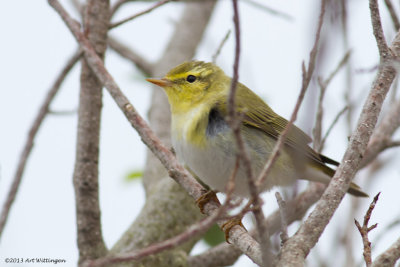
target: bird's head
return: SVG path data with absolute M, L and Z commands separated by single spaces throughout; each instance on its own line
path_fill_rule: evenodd
M 219 67 L 212 63 L 206 63 L 199 61 L 189 61 L 181 64 L 171 70 L 162 79 L 157 79 L 149 78 L 148 81 L 161 87 L 165 90 L 173 113 L 177 113 L 186 112 L 200 104 L 211 105 L 216 102 L 218 98 L 223 97 L 229 83 L 229 79 Z

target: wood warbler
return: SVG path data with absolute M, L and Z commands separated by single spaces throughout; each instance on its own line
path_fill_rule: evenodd
M 192 61 L 183 63 L 169 71 L 163 79 L 148 79 L 146 80 L 161 87 L 165 90 L 171 107 L 172 117 L 171 131 L 172 143 L 178 158 L 207 185 L 213 189 L 224 193 L 226 184 L 235 167 L 237 147 L 231 130 L 226 120 L 228 111 L 227 102 L 231 83 L 231 79 L 218 67 L 212 63 L 206 63 L 198 61 Z M 241 83 L 237 83 L 236 104 L 235 109 L 243 115 L 240 129 L 255 177 L 260 173 L 268 159 L 276 143 L 277 139 L 289 122 L 277 114 L 257 95 Z M 288 134 L 283 148 L 269 175 L 261 187 L 261 191 L 269 190 L 274 186 L 284 186 L 292 184 L 296 179 L 303 179 L 328 184 L 335 171 L 325 164 L 338 165 L 336 161 L 320 154 L 307 145 L 312 139 L 293 124 Z M 242 197 L 249 197 L 248 183 L 244 166 L 240 164 L 236 175 L 234 195 Z M 362 192 L 356 184 L 352 183 L 348 191 L 351 195 L 366 197 L 366 193 Z

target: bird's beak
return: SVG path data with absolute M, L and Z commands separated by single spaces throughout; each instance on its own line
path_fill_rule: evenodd
M 149 82 L 150 82 L 156 85 L 164 88 L 169 86 L 173 83 L 171 81 L 165 78 L 160 79 L 150 78 L 145 79 Z

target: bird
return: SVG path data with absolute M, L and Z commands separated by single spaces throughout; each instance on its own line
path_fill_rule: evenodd
M 179 161 L 189 168 L 200 180 L 212 190 L 218 192 L 225 192 L 227 183 L 235 167 L 238 148 L 231 128 L 227 120 L 228 112 L 228 99 L 232 78 L 226 75 L 222 69 L 213 63 L 193 60 L 181 64 L 173 68 L 162 78 L 147 78 L 148 81 L 164 89 L 167 96 L 171 111 L 171 137 L 172 145 Z M 270 156 L 279 137 L 289 122 L 276 113 L 256 94 L 242 83 L 237 82 L 237 89 L 235 99 L 235 110 L 241 117 L 239 128 L 255 177 L 260 173 Z M 328 184 L 335 172 L 334 167 L 340 164 L 334 160 L 321 154 L 310 147 L 311 138 L 297 126 L 292 125 L 279 155 L 269 174 L 259 188 L 261 192 L 270 190 L 276 186 L 289 186 L 299 179 Z M 236 172 L 233 195 L 244 198 L 250 198 L 247 173 L 244 164 L 240 164 Z M 357 184 L 351 183 L 347 193 L 359 197 L 368 197 Z

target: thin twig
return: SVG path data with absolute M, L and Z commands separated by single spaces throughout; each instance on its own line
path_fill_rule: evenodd
M 235 189 L 236 184 L 235 183 L 236 180 L 235 180 L 237 173 L 238 170 L 240 165 L 239 162 L 239 157 L 236 157 L 236 161 L 235 164 L 234 169 L 226 185 L 226 190 L 225 190 L 227 198 L 226 203 L 228 199 L 229 201 L 231 197 L 232 196 Z
M 130 48 L 114 38 L 109 36 L 108 39 L 108 45 L 116 52 L 121 56 L 124 58 L 128 59 L 130 61 L 140 70 L 146 75 L 150 75 L 153 71 L 155 66 L 140 55 L 135 52 Z
M 373 261 L 372 266 L 373 267 L 390 267 L 394 266 L 396 262 L 400 259 L 400 238 L 398 238 L 388 249 L 381 254 Z
M 400 140 L 398 141 L 391 141 L 387 142 L 386 147 L 387 148 L 394 148 L 400 146 Z
M 249 156 L 245 148 L 244 142 L 240 130 L 241 121 L 240 114 L 237 114 L 236 109 L 236 94 L 238 78 L 238 72 L 240 53 L 240 27 L 238 5 L 237 0 L 232 0 L 234 14 L 233 18 L 235 33 L 235 56 L 233 68 L 233 74 L 230 91 L 228 98 L 228 122 L 232 130 L 238 149 L 238 155 L 244 167 L 247 178 L 250 195 L 254 206 L 253 213 L 256 219 L 257 228 L 259 236 L 262 253 L 262 266 L 268 266 L 271 260 L 269 241 L 269 235 L 266 227 L 264 223 L 265 218 L 262 209 L 262 205 L 263 203 L 259 195 L 259 191 L 255 183 L 254 177 Z
M 154 255 L 163 251 L 169 249 L 173 248 L 187 241 L 195 236 L 206 232 L 217 220 L 220 215 L 220 212 L 218 212 L 209 216 L 197 223 L 190 226 L 187 230 L 182 233 L 164 241 L 159 242 L 151 245 L 145 248 L 141 249 L 135 251 L 109 257 L 101 258 L 96 260 L 88 261 L 82 267 L 94 267 L 109 266 L 110 264 L 126 262 L 138 261 L 149 255 Z
M 119 88 L 112 77 L 105 68 L 102 61 L 97 55 L 91 45 L 80 30 L 79 25 L 69 15 L 57 0 L 48 0 L 49 4 L 58 12 L 84 51 L 86 60 L 94 72 L 113 98 L 132 126 L 138 133 L 142 140 L 160 161 L 168 171 L 170 177 L 182 186 L 194 199 L 198 199 L 206 190 L 183 166 L 181 166 L 169 148 L 162 144 L 160 140 L 154 133 L 142 117 L 138 114 L 136 110 Z M 235 226 L 230 230 L 229 237 L 229 241 L 235 245 L 257 264 L 261 264 L 261 250 L 259 245 L 246 231 L 243 227 Z M 214 201 L 209 201 L 204 207 L 205 212 L 210 215 L 219 208 L 220 204 Z M 228 221 L 217 221 L 220 226 Z
M 320 87 L 320 94 L 317 107 L 317 112 L 315 125 L 313 131 L 314 142 L 313 143 L 313 147 L 316 151 L 320 152 L 322 151 L 324 146 L 325 140 L 322 143 L 322 131 L 323 109 L 323 101 L 326 91 L 327 88 L 331 81 L 337 74 L 342 67 L 347 63 L 350 56 L 350 51 L 348 51 L 340 61 L 336 67 L 331 73 L 326 80 L 323 81 L 321 77 L 318 78 L 318 83 Z
M 244 0 L 243 2 L 253 6 L 257 8 L 259 10 L 261 10 L 273 15 L 280 17 L 289 21 L 293 21 L 294 20 L 293 16 L 292 16 L 288 14 L 269 7 L 265 5 L 252 0 Z
M 388 233 L 392 230 L 395 229 L 400 226 L 400 217 L 398 213 L 395 217 L 394 215 L 395 220 L 393 221 L 385 227 L 378 233 L 376 235 L 374 238 L 374 244 L 372 244 L 372 249 L 374 249 L 379 242 L 385 237 L 387 237 Z
M 72 109 L 74 110 L 57 110 L 59 111 L 53 110 L 49 110 L 48 113 L 49 115 L 62 116 L 69 116 L 77 114 L 77 109 Z
M 391 0 L 385 0 L 385 3 L 390 14 L 393 24 L 394 28 L 396 32 L 400 29 L 400 24 L 399 19 L 397 15 L 392 3 Z
M 82 17 L 84 16 L 85 6 L 86 5 L 82 4 L 79 0 L 71 0 L 71 3 L 75 9 Z
M 148 13 L 161 6 L 167 3 L 173 1 L 171 0 L 162 0 L 153 5 L 149 8 L 145 9 L 145 10 L 133 15 L 118 22 L 114 23 L 112 23 L 109 27 L 109 29 L 112 29 L 121 25 L 138 17 Z
M 363 168 L 376 158 L 379 153 L 386 149 L 392 146 L 388 146 L 393 135 L 400 126 L 400 100 L 391 103 L 389 109 L 382 119 L 380 123 L 375 130 L 371 138 L 366 152 L 364 156 L 363 160 L 360 165 L 360 168 Z
M 322 135 L 322 130 L 323 112 L 324 114 L 323 105 L 323 101 L 326 91 L 327 86 L 324 86 L 324 82 L 322 80 L 319 76 L 318 81 L 320 88 L 320 94 L 318 99 L 317 110 L 315 125 L 312 132 L 313 136 L 313 147 L 315 151 L 321 152 L 323 148 L 322 147 L 321 141 Z
M 52 101 L 59 90 L 64 80 L 70 71 L 82 55 L 82 51 L 78 51 L 68 60 L 66 64 L 57 77 L 54 83 L 48 92 L 30 129 L 24 148 L 20 157 L 16 171 L 5 202 L 3 205 L 2 211 L 0 217 L 0 237 L 1 237 L 12 205 L 15 199 L 19 186 L 21 182 L 25 167 L 33 147 L 35 137 L 41 125 L 49 111 L 49 107 Z
M 399 80 L 397 76 L 392 86 L 390 98 L 390 102 L 392 103 L 396 101 L 398 88 L 399 84 Z
M 353 70 L 352 65 L 350 60 L 346 66 L 345 73 L 345 86 L 346 90 L 344 92 L 344 96 L 345 106 L 347 106 L 349 111 L 346 117 L 347 135 L 350 136 L 353 128 L 352 127 L 353 123 L 352 119 L 353 111 L 353 104 L 351 100 L 351 94 L 353 91 Z M 348 1 L 344 0 L 340 1 L 342 7 L 341 12 L 342 31 L 343 35 L 343 43 L 345 51 L 349 51 L 350 47 L 349 40 L 348 17 Z
M 229 37 L 231 33 L 231 30 L 228 30 L 228 31 L 219 45 L 216 51 L 212 57 L 212 62 L 215 63 L 217 58 L 219 55 L 222 49 Z
M 363 226 L 360 225 L 358 221 L 354 219 L 355 224 L 357 227 L 361 235 L 363 242 L 364 247 L 363 254 L 365 262 L 367 267 L 370 267 L 372 263 L 371 256 L 371 242 L 370 242 L 368 237 L 368 233 L 377 227 L 377 224 L 371 225 L 373 226 L 368 226 L 369 221 L 371 217 L 372 212 L 379 198 L 380 193 L 378 193 L 374 198 L 369 207 L 364 217 Z
M 226 244 L 221 244 L 199 255 L 193 256 L 189 258 L 189 266 L 197 267 L 226 266 L 232 265 L 242 253 L 230 245 L 225 243 Z M 306 190 L 291 200 L 286 203 L 287 219 L 287 223 L 290 224 L 297 220 L 301 220 L 308 209 L 320 198 L 326 187 L 325 185 L 318 183 L 310 183 Z M 268 226 L 268 230 L 271 235 L 281 230 L 282 225 L 281 218 L 281 213 L 279 208 L 266 218 L 266 225 Z M 249 234 L 256 235 L 255 231 L 253 229 Z
M 369 3 L 372 21 L 373 31 L 377 44 L 379 52 L 381 58 L 385 59 L 390 56 L 389 48 L 385 39 L 382 26 L 380 14 L 377 0 L 370 0 Z
M 302 71 L 303 77 L 301 90 L 295 107 L 291 117 L 288 123 L 283 131 L 279 137 L 275 146 L 268 160 L 263 169 L 259 175 L 257 179 L 257 183 L 260 187 L 263 184 L 271 170 L 273 165 L 277 159 L 284 144 L 288 133 L 292 125 L 295 120 L 302 101 L 311 79 L 315 66 L 316 58 L 320 36 L 320 32 L 322 28 L 323 20 L 325 12 L 325 0 L 322 0 L 321 8 L 315 41 L 312 49 L 310 53 L 310 57 L 307 71 L 303 62 L 302 66 Z
M 326 141 L 332 130 L 342 115 L 349 109 L 348 106 L 345 106 L 345 107 L 341 109 L 335 117 L 334 119 L 328 128 L 326 132 L 321 141 L 321 150 L 322 150 L 326 142 Z
M 394 68 L 388 64 L 384 64 L 379 70 L 377 75 L 371 87 L 371 89 L 362 109 L 356 128 L 350 139 L 349 144 L 341 163 L 326 190 L 314 209 L 293 237 L 290 238 L 283 246 L 277 266 L 296 266 L 302 263 L 325 229 L 348 189 L 351 182 L 357 171 L 367 147 L 368 142 L 376 125 L 385 98 L 394 79 L 396 72 Z M 390 48 L 398 54 L 400 41 L 400 33 L 397 34 Z M 392 60 L 390 53 L 388 57 L 381 56 L 381 60 L 386 61 Z M 372 15 L 371 13 L 373 25 L 378 19 L 380 24 L 380 18 Z M 374 24 L 373 28 L 377 28 Z M 379 42 L 379 37 L 376 41 Z
M 110 12 L 112 17 L 122 5 L 128 2 L 132 2 L 136 0 L 118 0 L 111 8 L 111 11 Z
M 144 248 L 140 249 L 134 251 L 116 255 L 101 258 L 93 260 L 89 260 L 84 263 L 81 267 L 94 267 L 109 266 L 110 264 L 126 262 L 138 261 L 150 255 L 154 255 L 168 249 L 174 248 L 182 244 L 195 236 L 205 233 L 230 207 L 230 195 L 222 206 L 221 205 L 217 211 L 204 219 L 188 227 L 189 228 L 180 234 L 166 240 L 152 244 Z M 234 179 L 236 174 L 237 169 L 233 171 L 230 179 Z
M 313 47 L 310 53 L 310 57 L 308 66 L 307 71 L 303 62 L 302 66 L 302 77 L 303 77 L 301 90 L 296 103 L 295 107 L 293 111 L 290 119 L 285 128 L 279 137 L 275 146 L 268 160 L 260 174 L 257 180 L 258 185 L 262 185 L 266 179 L 279 155 L 280 151 L 285 143 L 286 138 L 289 132 L 291 127 L 296 119 L 298 111 L 300 107 L 301 103 L 304 98 L 305 93 L 311 80 L 312 75 L 315 67 L 316 58 L 320 36 L 321 31 L 325 12 L 325 0 L 322 0 L 321 7 L 316 35 Z
M 281 236 L 280 234 L 281 240 L 281 244 L 284 244 L 288 239 L 289 238 L 287 229 L 288 225 L 287 220 L 287 214 L 286 203 L 282 198 L 282 197 L 279 192 L 276 192 L 275 195 L 276 198 L 278 203 L 280 213 L 281 221 Z
M 238 13 L 237 0 L 232 0 L 234 13 L 233 22 L 234 20 L 235 38 L 235 53 L 233 69 L 233 74 L 230 89 L 230 93 L 228 99 L 228 112 L 230 120 L 230 121 L 234 121 L 237 117 L 237 113 L 235 109 L 236 99 L 236 94 L 238 78 L 238 73 L 240 54 L 240 34 L 239 17 Z M 237 126 L 241 122 L 236 122 Z
M 324 82 L 325 87 L 327 87 L 330 83 L 331 81 L 337 74 L 345 65 L 349 60 L 351 53 L 350 49 L 349 51 L 347 51 L 336 67 L 331 73 L 328 77 Z

